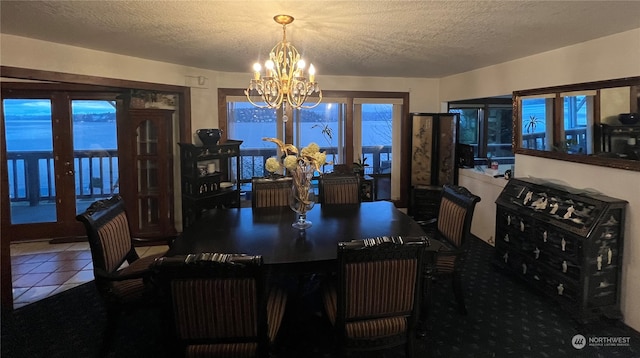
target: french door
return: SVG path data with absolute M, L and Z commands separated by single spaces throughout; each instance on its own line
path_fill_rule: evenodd
M 3 219 L 12 241 L 45 238 L 68 238 L 86 235 L 84 229 L 75 218 L 77 214 L 83 211 L 94 201 L 118 192 L 119 186 L 115 95 L 82 94 L 73 92 L 55 92 L 41 93 L 32 91 L 19 93 L 6 91 L 2 97 L 2 121 L 5 140 L 2 147 L 4 161 L 2 170 L 6 173 L 7 185 L 3 187 L 2 199 L 5 203 L 2 211 Z

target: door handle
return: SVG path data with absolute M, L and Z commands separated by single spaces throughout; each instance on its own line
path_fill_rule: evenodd
M 72 167 L 72 163 L 68 161 L 67 161 L 64 163 L 65 167 L 70 168 L 64 173 L 69 176 L 73 176 L 75 173 Z

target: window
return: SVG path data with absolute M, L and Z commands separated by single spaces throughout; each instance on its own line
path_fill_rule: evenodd
M 384 199 L 400 200 L 401 193 L 400 182 L 390 180 L 394 172 L 399 178 L 400 168 L 400 150 L 392 151 L 392 147 L 400 148 L 401 120 L 408 96 L 406 93 L 353 92 L 325 91 L 322 103 L 315 108 L 309 109 L 292 110 L 287 116 L 288 122 L 282 122 L 282 110 L 260 109 L 252 106 L 239 90 L 227 89 L 219 89 L 220 101 L 227 104 L 225 112 L 219 114 L 220 127 L 227 132 L 227 137 L 243 141 L 241 148 L 242 181 L 248 184 L 252 177 L 260 177 L 265 175 L 264 164 L 267 158 L 276 155 L 276 147 L 271 143 L 262 141 L 262 137 L 277 137 L 300 148 L 311 142 L 316 142 L 327 155 L 328 164 L 323 167 L 324 173 L 333 171 L 333 164 L 345 164 L 349 166 L 363 156 L 366 158 L 366 175 L 386 176 L 383 186 L 377 188 L 385 191 Z
M 458 143 L 471 145 L 474 149 L 474 157 L 482 159 L 489 158 L 504 164 L 513 163 L 512 138 L 512 102 L 510 98 L 491 98 L 485 99 L 454 102 L 449 103 L 449 113 L 458 113 L 460 117 Z

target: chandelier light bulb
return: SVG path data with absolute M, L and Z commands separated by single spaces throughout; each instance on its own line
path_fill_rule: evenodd
M 272 77 L 273 75 L 273 70 L 275 66 L 273 61 L 272 60 L 268 60 L 265 62 L 265 66 L 267 70 L 267 75 L 268 77 Z
M 260 64 L 256 62 L 253 66 L 254 74 L 254 78 L 255 80 L 259 80 L 260 78 L 261 65 Z
M 315 68 L 312 63 L 311 65 L 310 63 L 309 70 L 309 82 L 315 82 Z

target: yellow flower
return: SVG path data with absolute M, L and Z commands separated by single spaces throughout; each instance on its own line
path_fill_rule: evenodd
M 266 160 L 265 165 L 265 169 L 270 172 L 273 173 L 278 172 L 282 169 L 280 163 L 277 158 L 273 157 L 271 157 Z
M 275 143 L 283 156 L 282 164 L 287 170 L 294 171 L 302 163 L 313 166 L 318 172 L 326 162 L 326 151 L 321 153 L 319 145 L 314 142 L 310 143 L 299 151 L 296 147 L 290 144 L 286 144 L 279 139 L 275 138 L 269 138 L 265 137 L 263 140 Z M 268 158 L 265 164 L 266 169 L 271 172 L 275 172 L 281 168 L 276 158 Z
M 285 157 L 283 163 L 285 168 L 291 170 L 295 170 L 298 165 L 298 157 L 297 157 L 294 155 L 289 155 Z

